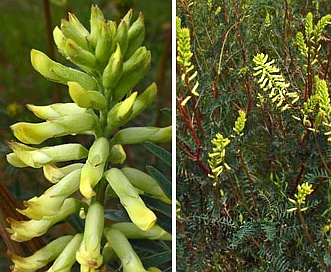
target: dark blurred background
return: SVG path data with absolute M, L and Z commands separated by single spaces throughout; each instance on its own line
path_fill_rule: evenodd
M 69 11 L 76 15 L 88 30 L 91 4 L 97 4 L 104 14 L 105 18 L 118 22 L 131 7 L 134 11 L 132 22 L 136 19 L 140 11 L 144 13 L 146 30 L 145 45 L 152 52 L 152 61 L 151 68 L 146 78 L 137 89 L 142 90 L 154 81 L 158 83 L 158 95 L 156 103 L 152 106 L 136 121 L 134 125 L 141 125 L 164 126 L 171 123 L 171 119 L 159 109 L 171 107 L 171 0 L 110 0 L 106 1 L 74 0 L 63 1 L 59 0 L 50 1 L 32 0 L 0 0 L 0 6 L 0 135 L 0 180 L 21 204 L 23 199 L 28 199 L 43 192 L 48 185 L 44 181 L 41 170 L 29 169 L 17 169 L 8 165 L 5 159 L 5 154 L 10 152 L 7 146 L 7 141 L 13 139 L 9 126 L 19 121 L 39 121 L 26 109 L 25 104 L 45 105 L 58 102 L 69 102 L 70 98 L 66 86 L 49 82 L 34 70 L 30 62 L 30 50 L 34 48 L 44 52 L 50 56 L 54 56 L 55 60 L 65 64 L 65 59 L 57 52 L 56 48 L 52 49 L 53 42 L 52 37 L 52 32 L 55 26 L 60 24 L 60 20 L 67 17 Z M 9 271 L 8 267 L 11 262 L 6 254 L 6 247 L 0 236 L 0 271 Z M 127 150 L 128 162 L 137 165 L 142 158 L 147 159 L 142 154 L 137 155 L 135 148 Z M 149 157 L 149 164 L 153 164 L 153 157 Z M 145 161 L 141 161 L 142 166 Z

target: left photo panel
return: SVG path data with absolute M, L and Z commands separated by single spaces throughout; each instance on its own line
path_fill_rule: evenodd
M 133 0 L 73 1 L 59 0 L 27 1 L 20 0 L 0 2 L 1 13 L 0 70 L 0 271 L 124 271 L 128 272 L 157 271 L 173 272 L 172 247 L 172 191 L 172 118 L 172 1 Z

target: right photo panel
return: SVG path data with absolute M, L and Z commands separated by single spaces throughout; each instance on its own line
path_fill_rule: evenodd
M 331 70 L 331 1 L 321 0 L 277 0 L 176 0 L 176 176 L 176 271 L 218 271 L 222 272 L 245 271 L 331 271 L 331 104 L 330 100 Z

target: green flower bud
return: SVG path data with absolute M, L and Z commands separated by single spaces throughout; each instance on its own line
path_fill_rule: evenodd
M 98 64 L 95 55 L 90 52 L 86 50 L 85 50 L 77 44 L 74 40 L 68 39 L 66 41 L 65 48 L 65 52 L 68 57 L 68 59 L 82 69 L 89 73 L 94 74 L 96 73 L 94 72 L 99 70 Z
M 106 66 L 112 53 L 114 52 L 115 48 L 116 23 L 112 21 L 106 21 L 108 22 L 103 22 L 99 24 L 100 30 L 100 35 L 98 38 L 98 42 L 96 46 L 95 53 L 96 58 L 102 69 Z
M 140 259 L 125 236 L 118 230 L 110 228 L 105 231 L 105 235 L 111 246 L 114 250 L 116 254 L 119 258 L 121 260 L 121 264 L 123 268 L 123 272 L 146 272 L 146 271 Z
M 158 240 L 162 240 L 171 241 L 172 239 L 171 234 L 162 229 L 159 225 L 155 225 L 150 229 L 146 231 L 143 231 L 140 229 L 134 224 L 130 222 L 122 222 L 118 223 L 112 224 L 110 228 L 105 228 L 104 233 L 105 231 L 105 236 L 109 229 L 116 229 L 120 231 L 124 234 L 126 238 L 131 239 L 141 239 Z
M 62 117 L 66 115 L 75 114 L 85 113 L 88 111 L 87 110 L 78 106 L 74 103 L 55 103 L 57 104 L 53 104 L 45 106 L 36 106 L 31 104 L 27 104 L 27 108 L 31 111 L 38 117 L 41 119 L 48 120 L 53 120 Z
M 103 176 L 105 164 L 107 161 L 109 153 L 109 140 L 103 137 L 99 137 L 101 138 L 96 139 L 92 145 L 89 152 L 87 160 L 81 171 L 80 186 L 80 191 L 82 195 L 88 199 L 94 196 L 95 192 L 93 191 L 93 187 L 100 181 Z
M 137 191 L 123 173 L 118 168 L 112 168 L 105 172 L 105 176 L 110 185 L 116 194 L 119 198 L 121 203 L 128 213 L 129 216 L 134 224 L 141 229 L 145 231 L 153 227 L 157 219 L 154 213 L 149 209 L 145 205 L 143 201 L 140 197 Z
M 128 122 L 130 117 L 132 113 L 133 104 L 137 96 L 137 92 L 134 92 L 127 98 L 123 101 L 116 104 L 108 113 L 107 118 L 107 122 L 108 126 L 107 127 L 107 131 L 109 134 L 115 130 L 115 129 L 124 124 Z
M 26 257 L 21 257 L 8 250 L 7 253 L 12 260 L 14 265 L 10 267 L 12 271 L 17 271 L 15 272 L 23 271 L 32 272 L 37 270 L 43 267 L 55 259 L 72 239 L 73 235 L 68 235 L 59 238 L 51 242 L 44 247 L 35 252 L 32 256 Z
M 131 26 L 128 31 L 128 45 L 129 45 L 126 53 L 125 56 L 126 59 L 130 58 L 135 51 L 140 47 L 144 40 L 145 34 L 144 17 L 141 11 L 138 18 Z
M 107 89 L 109 90 L 114 88 L 119 80 L 121 76 L 123 68 L 123 62 L 121 50 L 120 46 L 117 43 L 116 51 L 112 54 L 106 67 L 103 72 L 102 81 L 103 86 Z
M 69 165 L 68 165 L 61 168 L 56 167 L 54 164 L 47 164 L 43 166 L 43 170 L 44 176 L 49 182 L 53 183 L 57 183 L 61 180 L 67 175 L 75 170 L 80 169 L 82 168 L 84 164 L 80 163 L 74 163 Z
M 127 128 L 123 129 L 116 133 L 114 137 L 110 141 L 110 145 L 117 144 L 135 144 L 142 143 L 147 141 L 155 143 L 165 143 L 171 141 L 172 127 L 168 126 L 163 128 L 151 127 L 135 127 Z
M 56 26 L 53 31 L 53 38 L 57 47 L 58 47 L 58 52 L 59 50 L 60 54 L 67 58 L 68 57 L 65 52 L 65 46 L 67 38 L 63 35 L 63 33 L 60 29 L 60 28 Z
M 128 31 L 132 14 L 132 10 L 129 10 L 129 11 L 127 14 L 121 21 L 117 28 L 115 40 L 117 44 L 119 44 L 120 47 L 123 55 L 125 55 L 126 51 L 128 47 Z
M 83 108 L 90 108 L 99 110 L 104 109 L 107 105 L 107 101 L 106 99 L 100 92 L 96 91 L 88 91 L 83 88 L 79 83 L 75 82 L 68 82 L 70 96 L 75 103 L 80 107 Z
M 129 75 L 140 68 L 148 59 L 150 55 L 150 51 L 147 50 L 145 46 L 138 48 L 130 58 L 123 63 L 123 76 Z
M 12 161 L 14 158 L 12 157 L 16 156 L 15 159 L 17 158 L 28 166 L 35 168 L 40 168 L 44 165 L 51 163 L 69 161 L 74 160 L 78 160 L 87 157 L 88 153 L 86 148 L 79 144 L 66 144 L 49 147 L 44 147 L 40 149 L 30 147 L 23 144 L 12 141 L 11 140 L 8 144 L 10 148 L 14 151 L 14 155 L 10 156 Z M 7 159 L 9 156 L 7 154 Z
M 12 131 L 15 137 L 24 143 L 31 144 L 39 144 L 46 140 L 50 138 L 58 137 L 66 135 L 75 134 L 85 133 L 88 131 L 92 130 L 96 127 L 97 121 L 94 115 L 87 113 L 77 113 L 68 115 L 49 121 L 42 123 L 29 123 L 23 122 L 17 123 L 11 126 Z
M 126 94 L 144 78 L 150 66 L 151 56 L 150 51 L 146 51 L 146 54 L 138 56 L 142 59 L 140 59 L 140 64 L 138 68 L 130 73 L 129 74 L 127 70 L 124 70 L 124 65 L 123 68 L 123 72 L 120 79 L 112 92 L 113 96 L 113 101 L 118 101 L 122 99 Z M 127 69 L 131 70 L 131 66 L 127 66 Z M 128 60 L 129 61 L 133 56 Z
M 145 173 L 144 172 L 134 168 L 133 168 L 126 167 L 121 169 L 121 170 L 129 180 L 132 185 L 141 190 L 145 193 L 153 196 L 161 200 L 166 203 L 171 204 L 171 200 L 167 197 L 160 187 L 155 179 L 154 179 L 149 175 Z
M 102 12 L 98 7 L 97 5 L 92 5 L 91 9 L 90 26 L 90 36 L 89 40 L 92 47 L 94 49 L 96 48 L 100 35 L 100 29 L 99 27 L 100 23 L 104 23 L 105 19 Z
M 141 113 L 154 101 L 157 91 L 157 87 L 155 83 L 152 83 L 151 85 L 147 87 L 143 93 L 139 95 L 135 101 L 134 101 L 131 114 L 129 119 L 131 120 Z
M 109 161 L 114 164 L 123 164 L 126 159 L 126 154 L 122 146 L 123 145 L 117 144 L 112 146 L 109 153 L 108 160 Z
M 90 76 L 83 72 L 79 71 L 76 69 L 69 68 L 59 63 L 53 61 L 46 55 L 38 50 L 32 49 L 31 52 L 31 62 L 35 70 L 37 71 L 46 78 L 52 81 L 61 83 L 67 85 L 67 81 L 73 81 L 77 82 L 84 88 L 90 90 L 98 90 L 97 83 L 94 78 Z
M 69 13 L 69 21 L 68 21 L 64 19 L 61 20 L 61 29 L 64 36 L 68 39 L 72 40 L 78 45 L 85 50 L 89 50 L 88 42 L 89 33 L 85 28 L 73 14 Z
M 15 241 L 20 242 L 31 240 L 32 238 L 41 236 L 47 232 L 50 227 L 74 213 L 79 211 L 80 207 L 82 206 L 82 202 L 73 198 L 67 198 L 64 202 L 57 214 L 53 216 L 45 216 L 39 220 L 35 220 L 33 219 L 29 221 L 17 221 L 11 217 L 7 218 L 7 221 L 11 227 L 6 229 L 11 235 L 10 238 Z
M 59 272 L 57 271 L 66 272 L 70 272 L 71 270 L 72 265 L 76 262 L 76 258 L 75 254 L 79 247 L 81 243 L 83 238 L 83 234 L 80 233 L 75 235 L 73 239 L 68 243 L 61 253 L 54 262 L 52 266 L 46 271 L 49 272 Z
M 38 220 L 45 216 L 52 216 L 56 215 L 59 211 L 65 199 L 78 190 L 79 186 L 80 174 L 81 170 L 77 169 L 67 175 L 60 181 L 55 185 L 46 190 L 40 197 L 34 197 L 27 201 L 24 201 L 24 206 L 28 208 L 24 210 L 17 209 L 17 211 L 31 219 Z
M 76 257 L 77 261 L 81 264 L 81 271 L 93 271 L 99 267 L 100 267 L 103 261 L 103 257 L 100 252 L 101 248 L 101 240 L 103 232 L 104 224 L 104 211 L 103 206 L 96 202 L 89 207 L 88 212 L 86 218 L 83 240 L 79 248 L 76 253 Z

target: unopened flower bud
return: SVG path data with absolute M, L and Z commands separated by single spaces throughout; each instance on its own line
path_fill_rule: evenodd
M 24 206 L 28 208 L 24 210 L 17 209 L 17 211 L 31 219 L 39 220 L 45 216 L 51 216 L 56 215 L 59 211 L 65 199 L 78 190 L 79 186 L 80 174 L 81 170 L 77 169 L 67 175 L 59 182 L 48 189 L 39 197 L 34 197 L 28 201 L 24 201 Z
M 115 48 L 116 23 L 112 21 L 108 21 L 106 22 L 102 22 L 99 24 L 100 30 L 100 34 L 98 38 L 98 41 L 96 46 L 95 53 L 96 58 L 102 69 L 107 65 L 110 57 L 113 52 L 114 52 Z
M 17 159 L 24 163 L 28 166 L 35 168 L 40 168 L 44 165 L 51 163 L 69 161 L 74 160 L 78 160 L 87 157 L 88 153 L 86 148 L 79 144 L 65 144 L 54 146 L 48 147 L 44 147 L 40 149 L 30 147 L 26 145 L 12 141 L 11 140 L 8 144 L 10 148 L 14 151 L 15 158 L 12 156 L 7 155 L 7 158 L 11 157 L 13 161 Z
M 41 236 L 47 232 L 50 227 L 74 213 L 78 211 L 82 205 L 81 201 L 71 198 L 67 198 L 64 202 L 59 211 L 56 215 L 52 216 L 45 216 L 39 220 L 35 220 L 33 219 L 29 221 L 17 221 L 14 219 L 9 217 L 7 220 L 10 226 L 7 230 L 11 235 L 11 239 L 19 242 L 31 240 L 32 238 Z
M 130 58 L 133 53 L 140 47 L 144 39 L 145 35 L 144 17 L 142 13 L 140 13 L 138 18 L 131 26 L 128 31 L 128 48 L 125 57 L 126 59 Z
M 137 92 L 134 92 L 127 98 L 125 100 L 118 103 L 108 112 L 107 117 L 107 121 L 108 125 L 107 129 L 108 133 L 110 133 L 120 126 L 124 124 L 129 121 L 129 119 L 132 113 L 133 104 L 137 96 Z
M 172 126 L 162 128 L 152 127 L 136 127 L 126 128 L 119 131 L 114 136 L 111 140 L 111 145 L 116 144 L 135 144 L 142 143 L 147 141 L 155 143 L 165 143 L 171 141 Z
M 85 113 L 77 113 L 63 116 L 53 120 L 40 123 L 32 123 L 20 122 L 15 124 L 10 127 L 12 129 L 13 133 L 17 139 L 24 143 L 31 144 L 39 144 L 46 140 L 50 138 L 58 137 L 66 135 L 75 134 L 85 133 L 92 130 L 96 129 L 97 123 L 97 119 L 93 114 Z
M 111 229 L 116 229 L 120 231 L 124 234 L 126 238 L 131 239 L 141 239 L 158 240 L 162 240 L 171 241 L 172 239 L 171 234 L 162 229 L 159 225 L 155 225 L 150 229 L 146 231 L 143 231 L 140 229 L 134 224 L 130 222 L 119 222 L 121 223 L 116 223 L 110 226 Z M 107 232 L 108 228 L 105 228 L 105 233 Z
M 78 232 L 66 246 L 61 253 L 56 259 L 53 264 L 47 271 L 48 272 L 57 272 L 59 271 L 64 272 L 68 272 L 72 271 L 71 268 L 76 261 L 76 257 L 75 254 L 79 247 L 81 243 L 83 238 L 83 234 L 79 233 Z
M 91 90 L 98 90 L 97 83 L 94 78 L 83 72 L 76 70 L 78 69 L 69 68 L 63 65 L 52 60 L 46 55 L 38 50 L 32 49 L 31 52 L 31 62 L 35 70 L 37 71 L 46 78 L 52 81 L 61 83 L 67 85 L 67 81 L 73 81 L 77 82 L 86 89 Z
M 67 39 L 66 41 L 65 48 L 65 52 L 68 57 L 69 60 L 74 63 L 79 67 L 89 73 L 94 74 L 96 70 L 97 72 L 99 69 L 98 64 L 96 58 L 94 54 L 84 49 L 80 46 L 73 40 L 71 39 Z
M 129 11 L 126 16 L 122 19 L 118 26 L 115 39 L 116 43 L 118 43 L 121 49 L 123 55 L 125 55 L 126 51 L 128 47 L 128 31 L 132 14 L 132 10 L 129 10 Z
M 31 104 L 27 104 L 27 108 L 31 111 L 38 117 L 45 120 L 52 120 L 57 119 L 64 116 L 72 114 L 78 114 L 85 113 L 88 111 L 87 110 L 78 106 L 74 103 L 56 103 L 51 105 L 43 106 L 36 106 Z
M 105 171 L 105 176 L 111 187 L 119 198 L 121 203 L 128 213 L 132 221 L 136 226 L 145 231 L 150 229 L 155 223 L 157 219 L 154 213 L 149 209 L 145 205 L 143 201 L 140 197 L 137 191 L 130 182 L 124 174 L 118 168 L 112 168 L 106 172 Z
M 76 253 L 76 257 L 77 261 L 81 264 L 81 271 L 94 271 L 101 266 L 103 261 L 103 257 L 100 252 L 101 252 L 101 240 L 103 232 L 104 224 L 104 211 L 103 206 L 96 202 L 91 204 L 88 210 L 86 218 L 83 240 L 79 248 Z
M 73 14 L 69 13 L 69 21 L 68 21 L 64 19 L 61 20 L 61 29 L 63 34 L 67 39 L 71 39 L 72 40 L 82 48 L 85 50 L 89 50 L 87 39 L 88 41 L 89 33 L 85 28 Z
M 108 241 L 121 261 L 121 265 L 123 268 L 123 272 L 146 272 L 146 271 L 140 259 L 136 253 L 133 249 L 127 238 L 120 231 L 115 229 L 110 228 L 105 231 L 105 235 Z
M 80 191 L 84 197 L 88 199 L 95 195 L 95 193 L 92 188 L 99 182 L 103 175 L 104 171 L 105 163 L 107 162 L 109 151 L 109 140 L 103 137 L 99 137 L 101 138 L 96 139 L 92 145 L 89 152 L 87 160 L 81 171 L 80 186 Z
M 104 87 L 105 88 L 109 90 L 114 88 L 119 80 L 121 76 L 123 68 L 123 61 L 121 49 L 119 45 L 117 43 L 116 51 L 112 54 L 106 67 L 103 72 L 102 79 L 102 83 Z
M 124 70 L 124 64 L 123 67 L 123 72 L 120 79 L 116 85 L 112 92 L 113 97 L 113 101 L 119 101 L 141 81 L 145 76 L 150 66 L 151 56 L 150 51 L 146 51 L 146 53 L 138 56 L 140 58 L 137 60 L 140 64 L 137 69 L 136 69 L 131 72 L 129 72 L 131 66 L 127 66 L 127 71 Z M 130 59 L 133 57 L 132 55 Z
M 90 43 L 91 44 L 93 49 L 95 49 L 97 45 L 99 37 L 100 37 L 100 30 L 99 25 L 102 23 L 104 23 L 105 19 L 102 12 L 98 7 L 97 5 L 92 5 L 91 11 L 90 24 L 90 35 L 89 39 Z
M 104 109 L 107 105 L 107 101 L 106 99 L 100 92 L 96 91 L 88 91 L 83 88 L 79 83 L 75 82 L 68 82 L 70 96 L 75 103 L 80 107 L 83 108 L 90 108 L 99 110 Z
M 13 261 L 14 265 L 10 267 L 12 271 L 20 272 L 21 271 L 36 271 L 41 268 L 47 265 L 47 264 L 55 259 L 72 239 L 73 237 L 72 235 L 68 235 L 56 239 L 48 244 L 44 247 L 36 251 L 32 256 L 26 257 L 21 257 L 17 255 L 10 251 L 7 252 L 7 253 Z
M 49 182 L 53 183 L 57 183 L 61 180 L 67 175 L 75 170 L 80 169 L 82 168 L 84 164 L 80 163 L 74 163 L 60 168 L 55 166 L 54 164 L 47 164 L 43 166 L 43 170 L 44 176 Z
M 132 185 L 141 190 L 145 193 L 153 196 L 161 200 L 166 203 L 171 204 L 171 201 L 162 190 L 160 186 L 158 184 L 156 180 L 149 175 L 137 169 L 128 167 L 126 167 L 121 169 L 121 170 L 129 180 Z
M 112 146 L 109 154 L 108 159 L 111 163 L 116 164 L 123 164 L 126 159 L 126 154 L 122 146 L 123 145 L 117 144 Z

